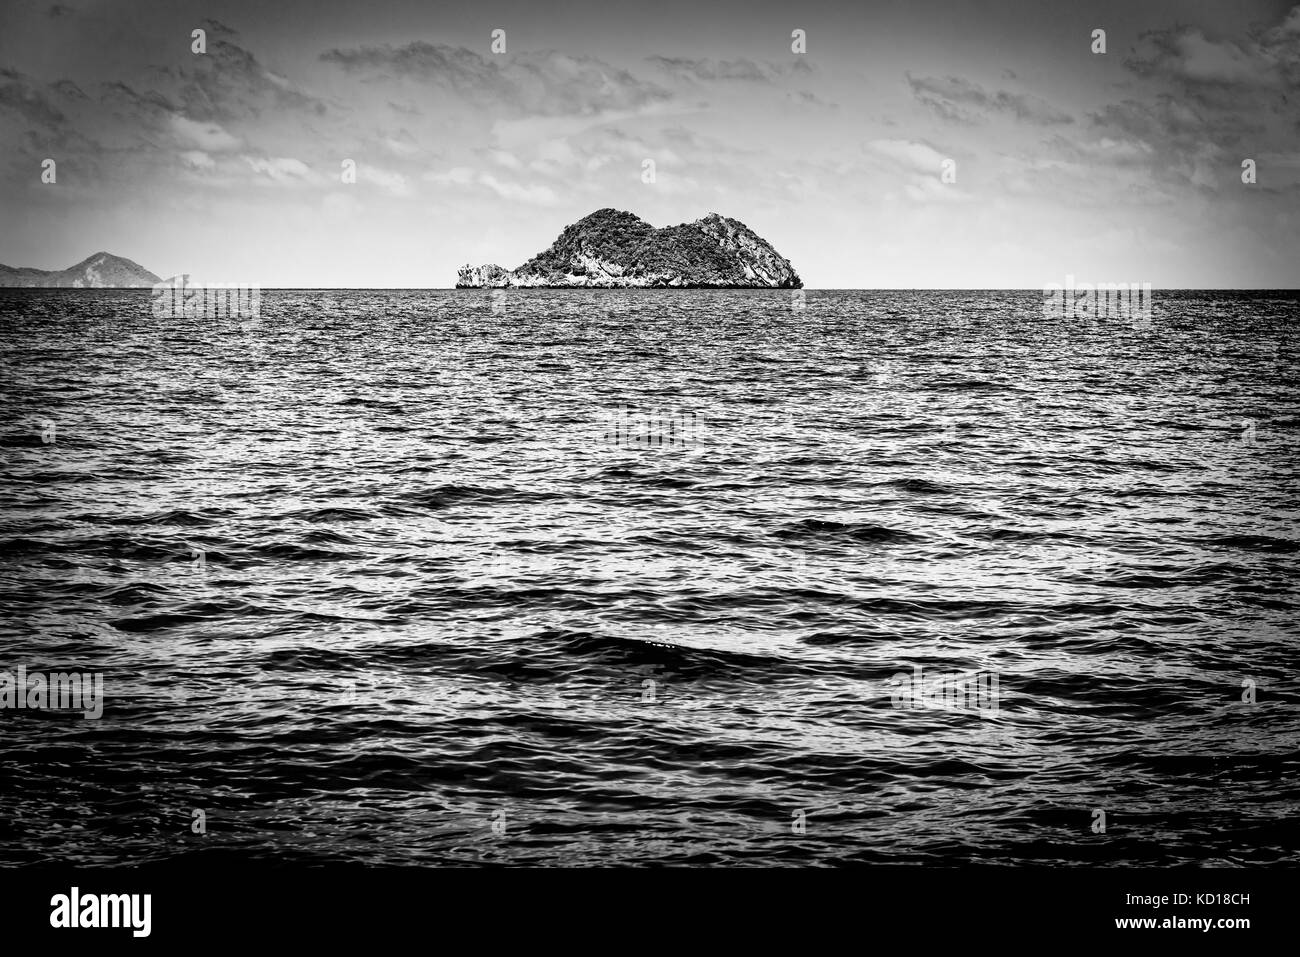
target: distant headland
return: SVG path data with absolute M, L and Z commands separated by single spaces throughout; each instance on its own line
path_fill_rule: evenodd
M 692 223 L 656 229 L 632 213 L 605 207 L 566 227 L 551 247 L 512 271 L 497 265 L 466 266 L 458 271 L 457 288 L 496 287 L 582 287 L 605 288 L 644 287 L 709 288 L 802 288 L 802 282 L 788 260 L 741 222 L 713 213 Z
M 159 277 L 132 261 L 106 252 L 97 252 L 76 265 L 60 270 L 45 270 L 29 267 L 12 267 L 0 264 L 0 287 L 106 288 L 128 288 L 151 287 L 160 281 Z

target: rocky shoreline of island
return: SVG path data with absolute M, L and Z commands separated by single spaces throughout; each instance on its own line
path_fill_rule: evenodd
M 492 264 L 460 268 L 456 288 L 802 288 L 802 282 L 792 265 L 767 242 L 738 220 L 712 213 L 694 222 L 657 229 L 631 213 L 605 207 L 566 227 L 550 247 L 514 270 Z

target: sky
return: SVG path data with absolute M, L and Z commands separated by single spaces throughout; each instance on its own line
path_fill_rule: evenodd
M 0 263 L 59 270 L 102 250 L 128 257 L 163 277 L 187 272 L 198 281 L 273 287 L 449 287 L 463 264 L 516 266 L 547 247 L 566 225 L 603 206 L 629 210 L 657 227 L 696 220 L 713 211 L 743 221 L 790 260 L 810 288 L 1040 288 L 1052 282 L 1148 282 L 1157 288 L 1296 288 L 1300 275 L 1300 5 L 1289 2 L 970 0 L 875 2 L 516 2 L 323 2 L 2 0 L 0 17 Z M 193 52 L 193 30 L 205 30 L 205 52 Z M 1243 160 L 1253 160 L 1255 183 L 1243 182 Z M 41 181 L 46 159 L 54 160 L 55 182 Z M 1105 52 L 1094 52 L 1094 30 L 1105 30 Z

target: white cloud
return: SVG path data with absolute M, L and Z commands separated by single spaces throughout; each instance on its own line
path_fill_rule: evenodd
M 902 187 L 903 195 L 914 202 L 925 203 L 957 203 L 969 201 L 972 197 L 952 183 L 945 183 L 942 179 L 945 161 L 950 159 L 925 143 L 906 140 L 875 140 L 867 144 L 868 148 L 877 155 L 885 158 L 901 170 L 896 175 L 904 180 Z
M 422 175 L 423 180 L 439 185 L 467 185 L 473 182 L 475 178 L 475 170 L 468 167 L 454 167 L 444 172 L 429 172 Z
M 410 191 L 406 177 L 401 174 L 367 164 L 363 164 L 358 167 L 358 175 L 360 180 L 377 186 L 392 195 L 401 196 L 409 195 Z
M 188 165 L 195 168 L 204 169 L 211 169 L 215 167 L 215 162 L 207 153 L 198 150 L 183 151 L 180 155 L 181 159 Z
M 514 170 L 518 170 L 522 168 L 522 164 L 516 155 L 513 153 L 502 150 L 491 150 L 488 155 L 499 165 L 508 169 Z
M 906 140 L 874 140 L 867 144 L 872 151 L 916 172 L 934 173 L 937 177 L 942 170 L 942 163 L 947 157 L 925 144 Z
M 558 197 L 550 187 L 543 184 L 521 184 L 501 179 L 490 173 L 465 167 L 455 167 L 444 172 L 431 172 L 423 174 L 422 179 L 437 185 L 455 187 L 480 186 L 492 191 L 502 198 L 512 201 L 544 206 L 552 206 L 558 204 Z
M 646 117 L 668 112 L 663 105 L 655 104 L 639 110 L 610 110 L 574 116 L 532 116 L 515 120 L 495 120 L 491 128 L 493 141 L 506 148 L 516 148 L 529 143 L 573 136 L 586 130 L 621 121 L 633 117 Z
M 240 140 L 215 123 L 205 123 L 192 121 L 178 114 L 173 114 L 170 121 L 172 130 L 180 140 L 207 152 L 229 150 L 240 147 Z
M 310 181 L 314 178 L 309 167 L 297 159 L 288 157 L 270 157 L 266 158 L 243 156 L 243 159 L 255 173 L 263 174 L 278 183 L 298 183 Z
M 492 174 L 482 173 L 478 177 L 477 182 L 487 187 L 505 199 L 537 205 L 550 206 L 558 203 L 558 198 L 549 187 L 542 185 L 533 185 L 525 186 L 513 183 L 499 181 Z
M 406 157 L 414 155 L 420 152 L 419 146 L 412 141 L 406 140 L 401 140 L 391 137 L 387 137 L 383 140 L 383 144 L 388 151 L 397 156 Z

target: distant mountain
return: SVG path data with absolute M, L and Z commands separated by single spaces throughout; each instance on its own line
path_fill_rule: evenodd
M 513 271 L 494 265 L 464 267 L 459 271 L 457 287 L 571 287 L 800 288 L 803 284 L 791 265 L 772 246 L 739 221 L 713 213 L 695 222 L 656 229 L 632 213 L 605 207 L 566 227 L 552 246 Z
M 44 270 L 28 267 L 11 267 L 0 264 L 0 287 L 84 287 L 88 288 L 151 287 L 160 281 L 159 277 L 130 260 L 104 252 L 98 252 L 79 263 L 63 270 Z

